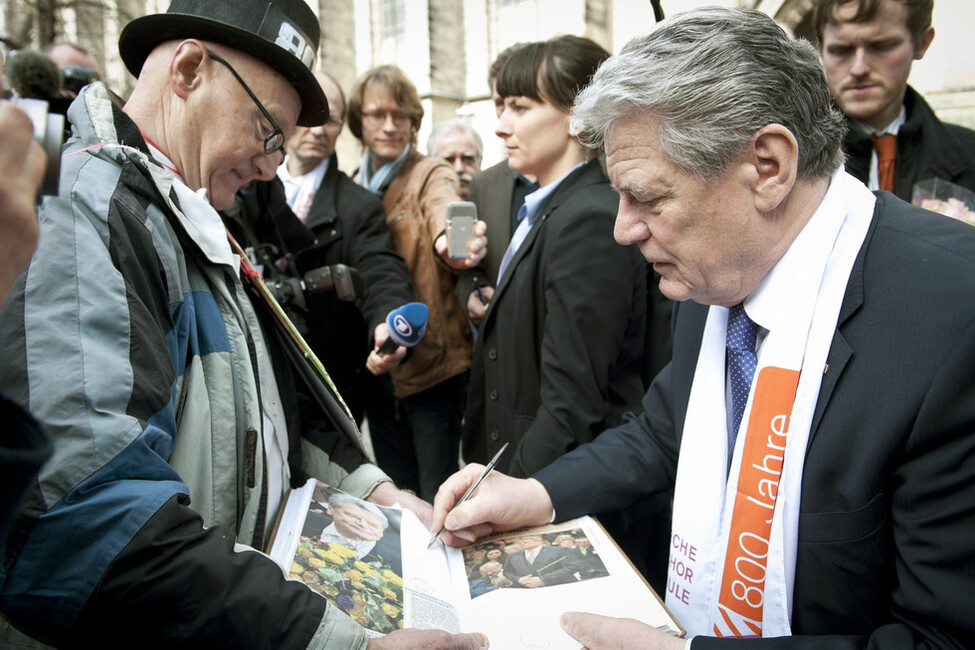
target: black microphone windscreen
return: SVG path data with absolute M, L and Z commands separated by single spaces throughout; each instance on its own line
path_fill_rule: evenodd
M 6 72 L 11 87 L 20 97 L 47 100 L 57 97 L 61 87 L 62 75 L 54 61 L 45 53 L 32 50 L 18 50 L 8 58 Z

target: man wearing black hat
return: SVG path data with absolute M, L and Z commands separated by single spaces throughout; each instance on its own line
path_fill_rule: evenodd
M 62 151 L 60 195 L 47 200 L 40 211 L 41 244 L 27 272 L 21 275 L 0 318 L 0 391 L 34 414 L 54 438 L 54 454 L 28 495 L 8 542 L 0 579 L 0 644 L 37 645 L 11 626 L 45 643 L 71 647 L 181 647 L 366 648 L 366 632 L 299 582 L 285 580 L 281 570 L 262 554 L 287 489 L 313 476 L 352 495 L 388 506 L 396 501 L 429 518 L 429 506 L 399 490 L 368 460 L 353 427 L 335 415 L 338 401 L 320 384 L 297 378 L 275 353 L 277 331 L 261 305 L 251 302 L 217 210 L 228 207 L 238 189 L 254 179 L 273 179 L 284 141 L 297 125 L 322 124 L 328 117 L 327 102 L 312 74 L 319 37 L 318 19 L 301 0 L 175 0 L 167 13 L 136 19 L 120 35 L 120 54 L 139 81 L 123 110 L 114 105 L 100 82 L 86 87 L 71 108 L 73 135 Z M 410 630 L 369 642 L 377 647 L 477 647 L 479 637 Z M 297 391 L 319 397 L 298 402 Z

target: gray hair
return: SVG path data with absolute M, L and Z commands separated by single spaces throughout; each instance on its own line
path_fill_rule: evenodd
M 631 40 L 619 54 L 602 64 L 590 85 L 578 96 L 573 109 L 572 125 L 586 146 L 602 149 L 607 129 L 617 120 L 635 111 L 643 111 L 657 120 L 661 149 L 672 162 L 707 181 L 717 178 L 740 157 L 750 138 L 765 125 L 776 123 L 787 127 L 798 142 L 798 177 L 812 179 L 827 177 L 843 162 L 842 145 L 846 129 L 844 117 L 833 102 L 818 55 L 811 43 L 793 39 L 767 15 L 756 11 L 713 7 L 676 15 L 651 33 Z
M 340 492 L 335 492 L 328 496 L 328 504 L 330 508 L 336 509 L 340 509 L 349 504 L 360 508 L 378 516 L 380 520 L 383 530 L 387 529 L 389 523 L 385 514 L 374 504 Z
M 454 132 L 459 132 L 471 136 L 475 143 L 478 157 L 483 159 L 483 143 L 481 138 L 476 131 L 468 122 L 459 118 L 439 123 L 434 126 L 428 138 L 427 145 L 427 155 L 433 156 L 434 155 L 436 141 L 443 135 Z

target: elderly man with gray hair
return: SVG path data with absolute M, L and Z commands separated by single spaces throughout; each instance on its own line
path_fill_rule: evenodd
M 643 401 L 643 411 L 522 481 L 492 471 L 473 498 L 455 508 L 458 499 L 483 468 L 469 465 L 442 486 L 435 504 L 434 528 L 446 523 L 448 544 L 486 533 L 621 508 L 656 494 L 674 494 L 666 603 L 689 633 L 694 650 L 727 645 L 784 648 L 831 647 L 972 647 L 975 642 L 975 564 L 971 562 L 975 517 L 975 230 L 959 222 L 918 209 L 885 192 L 873 193 L 842 169 L 843 117 L 833 103 L 814 47 L 791 38 L 765 14 L 745 10 L 705 9 L 676 16 L 608 60 L 576 102 L 573 124 L 595 145 L 605 144 L 610 179 L 621 195 L 615 234 L 620 243 L 637 245 L 662 276 L 661 290 L 677 301 L 673 361 L 656 378 Z M 682 648 L 688 643 L 634 621 L 567 612 L 562 628 L 587 648 Z
M 458 193 L 464 200 L 468 200 L 470 185 L 473 175 L 480 171 L 483 154 L 483 142 L 478 133 L 464 119 L 455 119 L 434 125 L 427 142 L 427 154 L 445 159 L 453 167 L 459 178 L 460 186 Z

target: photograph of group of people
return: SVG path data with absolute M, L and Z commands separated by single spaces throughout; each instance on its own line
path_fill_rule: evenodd
M 584 581 L 610 575 L 586 534 L 581 529 L 573 528 L 542 534 L 526 534 L 503 537 L 466 547 L 463 553 L 472 598 L 503 588 L 538 588 Z

